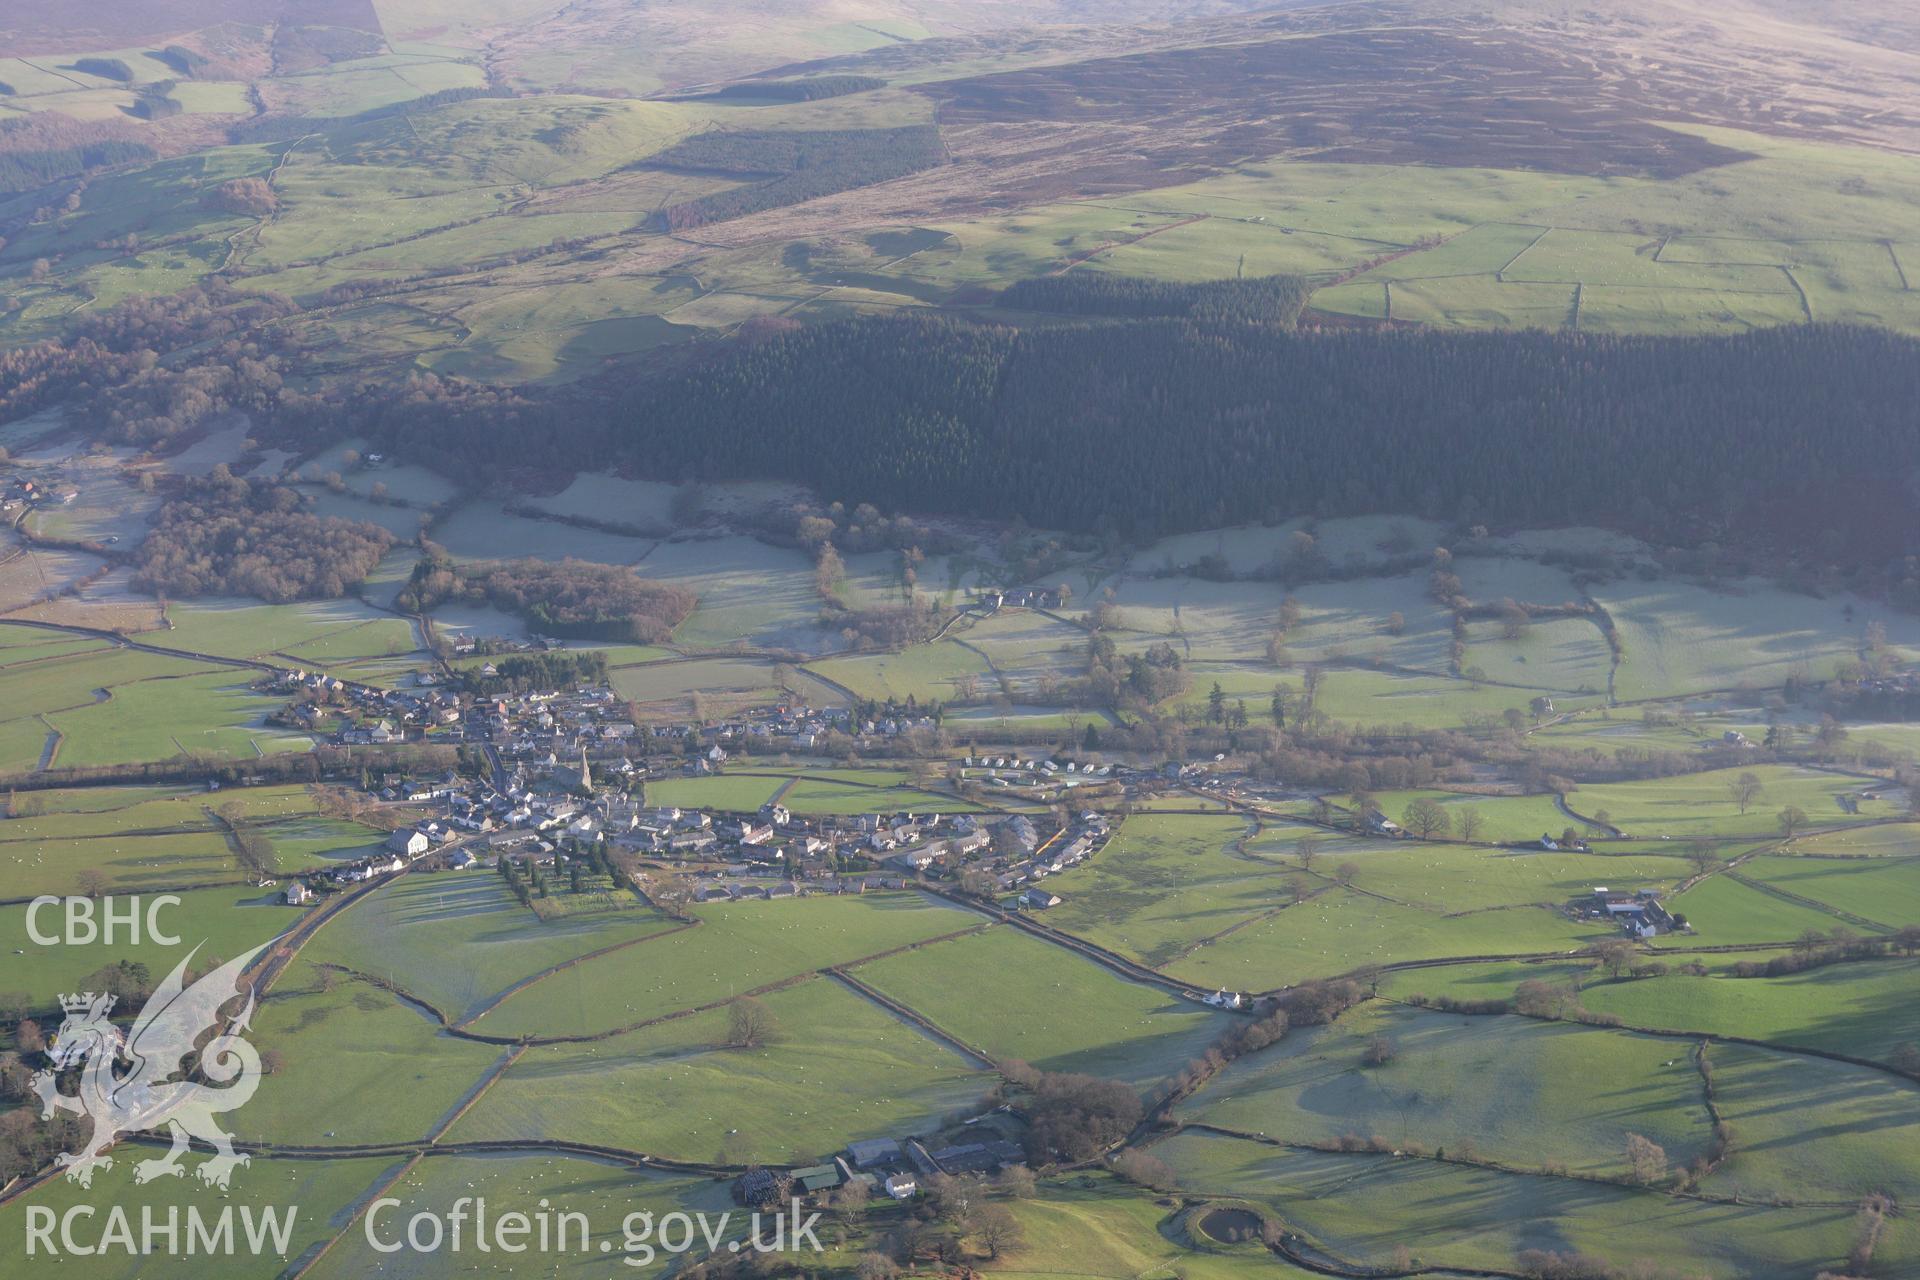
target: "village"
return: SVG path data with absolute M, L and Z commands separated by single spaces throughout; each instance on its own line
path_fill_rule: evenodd
M 916 879 L 941 878 L 1008 897 L 1008 906 L 1041 910 L 1060 902 L 1037 882 L 1078 865 L 1098 850 L 1113 832 L 1108 816 L 1093 808 L 1050 814 L 913 811 L 801 816 L 774 800 L 746 813 L 647 803 L 648 781 L 718 775 L 737 754 L 810 753 L 831 732 L 855 741 L 885 739 L 922 724 L 915 718 L 884 716 L 855 723 L 847 708 L 777 707 L 719 724 L 634 724 L 610 689 L 593 687 L 478 696 L 454 681 L 422 675 L 411 689 L 380 689 L 297 670 L 278 673 L 264 683 L 292 699 L 275 716 L 285 722 L 325 730 L 342 746 L 438 743 L 472 749 L 485 764 L 474 777 L 448 769 L 426 777 L 378 770 L 363 779 L 370 798 L 408 814 L 379 854 L 333 866 L 316 879 L 347 886 L 409 867 L 458 870 L 510 862 L 525 873 L 567 871 L 574 860 L 624 857 L 675 871 L 695 902 L 899 889 Z M 1034 792 L 1063 792 L 1069 780 L 1113 786 L 1133 771 L 1041 758 L 967 756 L 954 776 Z M 287 892 L 304 900 L 318 885 L 296 883 Z M 483 682 L 495 670 L 489 663 L 476 672 Z
M 833 740 L 853 751 L 883 750 L 902 734 L 934 726 L 928 715 L 776 704 L 713 723 L 637 721 L 612 689 L 598 685 L 491 693 L 501 668 L 487 662 L 442 676 L 420 671 L 409 688 L 379 688 L 298 670 L 278 672 L 262 683 L 290 700 L 273 716 L 351 747 L 420 743 L 463 747 L 478 767 L 420 776 L 383 770 L 362 778 L 369 798 L 406 815 L 379 853 L 330 867 L 287 887 L 289 902 L 309 902 L 316 890 L 355 885 L 396 871 L 489 868 L 542 884 L 556 876 L 577 884 L 579 866 L 594 883 L 627 881 L 648 899 L 704 903 L 897 890 L 931 882 L 1013 911 L 1044 912 L 1064 899 L 1041 883 L 1092 858 L 1114 834 L 1114 816 L 1140 800 L 1171 791 L 1189 791 L 1231 806 L 1268 805 L 1311 798 L 1318 820 L 1388 840 L 1411 838 L 1402 825 L 1371 804 L 1340 816 L 1319 796 L 1231 772 L 1217 762 L 1168 762 L 1154 769 L 1037 754 L 969 752 L 946 766 L 945 785 L 986 802 L 1000 795 L 1048 805 L 1030 812 L 944 812 L 935 807 L 857 814 L 798 814 L 774 799 L 749 810 L 650 803 L 648 783 L 718 776 L 761 759 L 817 755 Z M 1569 905 L 1569 914 L 1607 922 L 1637 941 L 1688 926 L 1665 911 L 1653 891 L 1611 897 L 1602 889 Z M 1588 852 L 1588 842 L 1568 832 L 1519 846 L 1546 852 Z

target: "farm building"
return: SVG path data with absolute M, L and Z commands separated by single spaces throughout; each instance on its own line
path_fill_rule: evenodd
M 969 1143 L 947 1147 L 931 1153 L 931 1160 L 943 1171 L 949 1174 L 973 1172 L 991 1172 L 1007 1166 L 1024 1163 L 1024 1152 L 1015 1144 L 1002 1140 Z
M 735 1182 L 733 1192 L 736 1202 L 749 1207 L 770 1205 L 785 1199 L 789 1192 L 791 1183 L 787 1175 L 761 1168 L 750 1169 Z
M 854 1167 L 858 1169 L 870 1169 L 898 1162 L 903 1156 L 898 1142 L 892 1139 L 871 1139 L 848 1143 L 847 1152 Z
M 1595 887 L 1585 913 L 1592 918 L 1604 918 L 1619 926 L 1632 937 L 1644 939 L 1655 937 L 1661 932 L 1675 927 L 1675 921 L 1660 901 L 1658 891 L 1643 889 L 1630 894 L 1615 892 L 1605 887 Z
M 843 1180 L 839 1167 L 832 1163 L 793 1169 L 791 1176 L 795 1188 L 810 1195 L 832 1190 L 842 1184 Z

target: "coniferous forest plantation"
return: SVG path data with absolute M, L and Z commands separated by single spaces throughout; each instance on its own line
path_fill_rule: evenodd
M 0 1275 L 248 1280 L 637 1275 L 682 1280 L 1909 1280 L 1920 1267 L 1920 18 L 1875 0 L 657 0 L 20 0 L 0 13 Z

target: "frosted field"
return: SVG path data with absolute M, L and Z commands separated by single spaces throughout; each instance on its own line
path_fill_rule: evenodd
M 560 493 L 524 499 L 524 505 L 559 514 L 641 527 L 667 526 L 675 486 L 664 482 L 629 480 L 605 474 L 581 473 Z
M 1583 619 L 1553 619 L 1530 623 L 1518 639 L 1507 639 L 1500 622 L 1476 622 L 1469 624 L 1461 663 L 1463 671 L 1479 667 L 1490 680 L 1562 691 L 1605 693 L 1612 655 L 1603 633 L 1594 622 Z
M 1544 605 L 1578 604 L 1583 600 L 1583 593 L 1566 570 L 1515 556 L 1456 555 L 1451 570 L 1458 577 L 1467 596 L 1477 604 L 1495 603 L 1510 598 L 1521 604 Z
M 685 586 L 700 597 L 695 611 L 675 633 L 675 642 L 693 648 L 718 648 L 738 643 L 820 650 L 827 642 L 815 623 L 823 605 L 815 588 L 813 562 L 798 549 L 772 547 L 750 538 L 737 536 L 659 543 L 633 567 L 645 578 Z
M 1869 620 L 1885 622 L 1892 644 L 1911 653 L 1920 642 L 1920 620 L 1891 613 L 1883 607 L 1845 594 L 1822 599 L 1791 593 L 1756 580 L 1719 590 L 1667 580 L 1649 584 L 1622 582 L 1602 584 L 1593 593 L 1612 616 L 1625 641 L 1625 657 L 1616 678 L 1617 697 L 1627 700 L 1715 690 L 1777 686 L 1796 673 L 1814 679 L 1830 678 L 1838 661 L 1857 656 Z

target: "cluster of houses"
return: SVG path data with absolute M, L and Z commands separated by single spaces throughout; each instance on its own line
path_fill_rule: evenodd
M 464 741 L 494 745 L 506 758 L 544 763 L 585 750 L 590 752 L 631 751 L 643 735 L 617 694 L 609 688 L 599 687 L 564 691 L 541 691 L 515 695 L 478 697 L 469 702 L 463 717 L 461 736 Z
M 0 514 L 16 515 L 27 509 L 70 504 L 78 498 L 78 490 L 68 485 L 22 477 L 9 481 L 0 493 Z
M 417 855 L 410 856 L 394 852 L 390 844 L 380 852 L 334 865 L 301 879 L 292 880 L 283 892 L 283 899 L 288 905 L 301 906 L 312 902 L 316 896 L 316 887 L 339 890 L 406 869 Z
M 917 731 L 931 733 L 939 727 L 934 717 L 915 706 L 868 707 L 862 715 L 849 708 L 776 705 L 747 711 L 723 722 L 694 729 L 687 726 L 661 726 L 683 737 L 697 737 L 700 742 L 722 751 L 747 749 L 757 754 L 803 753 L 827 747 L 829 734 L 883 742 Z
M 1600 885 L 1586 898 L 1576 901 L 1573 908 L 1584 919 L 1610 921 L 1629 937 L 1638 940 L 1650 939 L 1680 927 L 1680 923 L 1665 909 L 1657 890 L 1643 889 L 1630 893 L 1613 891 Z
M 1056 609 L 1064 606 L 1065 598 L 1062 587 L 1007 588 L 989 588 L 980 590 L 976 597 L 976 602 L 991 612 L 1004 608 Z
M 1008 837 L 1003 843 L 1017 852 L 994 868 L 997 888 L 1004 893 L 1019 893 L 1017 906 L 1041 911 L 1059 905 L 1062 899 L 1040 885 L 1041 880 L 1074 868 L 1103 848 L 1113 833 L 1106 815 L 1087 809 L 1051 838 L 1042 843 L 1031 820 L 1020 814 L 1005 820 Z
M 1117 774 L 1114 766 L 1069 761 L 1061 762 L 1048 758 L 1023 758 L 1015 756 L 966 755 L 962 762 L 963 776 L 975 776 L 989 786 L 1002 788 L 1055 785 L 1069 787 L 1091 782 L 1108 780 Z
M 464 714 L 460 700 L 452 691 L 432 685 L 406 689 L 384 689 L 344 681 L 324 673 L 296 669 L 280 672 L 268 684 L 291 700 L 266 718 L 268 722 L 310 733 L 329 733 L 334 741 L 347 745 L 382 745 L 423 740 L 438 734 L 443 740 L 453 740 Z
M 605 688 L 537 692 L 505 696 L 463 697 L 457 689 L 432 672 L 417 672 L 407 688 L 383 688 L 346 682 L 322 672 L 292 670 L 279 673 L 267 683 L 292 700 L 268 719 L 301 731 L 326 734 L 343 745 L 382 745 L 404 742 L 478 743 L 493 746 L 510 758 L 536 759 L 543 755 L 571 755 L 584 747 L 597 753 L 626 747 L 642 736 L 616 693 Z
M 936 726 L 933 717 L 913 712 L 856 719 L 850 709 L 781 705 L 753 710 L 713 725 L 669 724 L 635 725 L 624 701 L 612 688 L 592 687 L 464 697 L 434 672 L 416 672 L 409 687 L 386 689 L 348 683 L 324 674 L 295 670 L 281 673 L 270 684 L 293 700 L 270 719 L 305 732 L 325 733 L 345 745 L 380 745 L 418 740 L 486 744 L 510 759 L 537 761 L 546 756 L 571 756 L 584 747 L 597 756 L 616 751 L 635 756 L 667 752 L 698 757 L 714 769 L 740 749 L 762 754 L 808 753 L 825 747 L 829 733 L 883 740 Z M 475 670 L 482 679 L 498 673 L 489 662 Z
M 992 846 L 992 833 L 975 815 L 913 812 L 843 816 L 793 815 L 785 806 L 771 802 L 753 816 L 714 821 L 707 813 L 657 810 L 657 821 L 671 821 L 681 828 L 674 834 L 650 833 L 648 846 L 628 845 L 640 852 L 698 855 L 703 861 L 726 863 L 716 874 L 696 883 L 697 899 L 788 896 L 811 889 L 837 892 L 898 887 L 936 865 L 964 860 Z M 743 881 L 745 877 L 778 877 L 783 883 L 770 887 Z
M 994 1172 L 1026 1162 L 1020 1146 L 994 1136 L 981 1140 L 929 1148 L 923 1140 L 882 1138 L 854 1141 L 827 1163 L 788 1170 L 752 1168 L 734 1182 L 736 1201 L 749 1207 L 768 1207 L 794 1199 L 822 1201 L 834 1191 L 851 1183 L 865 1183 L 871 1190 L 897 1200 L 911 1200 L 934 1176 Z
M 498 654 L 544 652 L 561 647 L 557 642 L 538 636 L 523 638 L 500 636 L 483 636 L 464 631 L 453 638 L 450 647 L 454 657 L 468 657 L 477 653 Z

